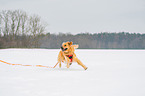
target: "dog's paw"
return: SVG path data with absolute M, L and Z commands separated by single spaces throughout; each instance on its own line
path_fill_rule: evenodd
M 89 68 L 87 67 L 84 69 L 87 70 Z

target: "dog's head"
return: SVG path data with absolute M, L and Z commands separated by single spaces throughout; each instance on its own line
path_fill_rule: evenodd
M 70 43 L 69 41 L 67 42 L 62 43 L 61 50 L 64 52 L 68 52 L 70 48 L 70 46 L 74 43 L 71 41 Z

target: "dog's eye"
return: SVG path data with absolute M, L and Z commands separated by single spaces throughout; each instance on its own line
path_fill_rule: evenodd
M 64 46 L 66 46 L 65 44 Z

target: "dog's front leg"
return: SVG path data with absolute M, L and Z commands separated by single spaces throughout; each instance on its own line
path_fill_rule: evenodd
M 67 68 L 71 67 L 70 66 L 68 62 L 67 64 Z
M 70 62 L 68 60 L 67 62 L 67 68 L 71 67 L 70 66 Z
M 67 59 L 67 68 L 71 67 L 70 66 L 70 61 L 68 57 Z
M 61 61 L 59 64 L 59 68 L 61 68 Z

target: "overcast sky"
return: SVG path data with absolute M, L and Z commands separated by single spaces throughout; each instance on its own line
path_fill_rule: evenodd
M 88 32 L 92 33 L 105 32 L 123 32 L 121 31 L 130 32 L 134 32 L 145 33 L 145 0 L 0 0 L 0 10 L 11 10 L 20 9 L 27 12 L 29 14 L 36 14 L 40 16 L 42 20 L 46 22 L 48 24 L 47 31 L 51 33 L 55 33 L 62 32 L 64 33 L 69 32 L 73 34 L 79 33 L 84 32 L 82 33 Z

